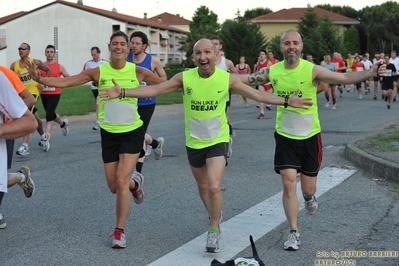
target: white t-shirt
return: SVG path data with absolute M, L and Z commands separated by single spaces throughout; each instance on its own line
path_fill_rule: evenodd
M 108 61 L 104 59 L 99 59 L 101 60 L 97 62 L 93 60 L 90 60 L 85 63 L 83 70 L 88 69 L 90 69 L 95 68 L 104 63 L 108 62 Z M 92 81 L 91 88 L 92 90 L 96 90 L 98 89 L 97 86 L 96 87 Z
M 399 67 L 399 59 L 397 56 L 395 59 L 391 58 L 390 57 L 389 62 L 393 64 L 398 71 Z
M 27 108 L 23 101 L 17 93 L 15 89 L 10 82 L 3 72 L 0 71 L 0 124 L 3 124 L 6 119 L 13 120 L 22 117 L 27 110 Z M 0 192 L 7 192 L 7 157 L 6 142 L 4 138 L 0 138 Z
M 366 70 L 370 69 L 373 64 L 370 60 L 363 60 L 362 59 L 361 64 L 362 62 Z
M 217 67 L 226 71 L 228 71 L 225 57 L 223 56 L 221 56 L 221 62 L 219 64 L 215 65 Z M 226 100 L 226 102 L 229 102 L 230 100 L 229 94 L 228 93 Z

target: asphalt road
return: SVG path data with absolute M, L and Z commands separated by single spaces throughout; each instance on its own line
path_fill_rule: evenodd
M 1 211 L 5 216 L 8 225 L 6 229 L 0 230 L 0 265 L 147 265 L 160 259 L 206 232 L 208 225 L 208 216 L 199 198 L 195 183 L 189 168 L 184 143 L 183 109 L 181 105 L 157 106 L 149 131 L 154 137 L 163 136 L 165 140 L 163 159 L 156 161 L 152 155 L 146 158 L 143 170 L 145 178 L 145 200 L 140 206 L 133 203 L 125 229 L 128 246 L 125 250 L 112 250 L 109 236 L 115 225 L 115 196 L 109 192 L 106 184 L 101 157 L 100 134 L 92 129 L 94 115 L 70 118 L 70 134 L 64 137 L 59 129 L 55 128 L 52 137 L 50 151 L 44 152 L 37 146 L 38 134 L 32 134 L 30 141 L 30 154 L 28 158 L 20 158 L 14 155 L 13 172 L 24 164 L 30 167 L 37 190 L 32 199 L 26 199 L 18 186 L 10 188 L 3 201 Z M 364 138 L 398 117 L 399 103 L 393 103 L 389 111 L 380 97 L 376 102 L 369 94 L 359 101 L 355 92 L 345 92 L 343 98 L 338 98 L 337 109 L 326 108 L 324 94 L 319 94 L 319 104 L 324 156 L 322 168 L 331 167 L 354 169 L 354 174 L 341 183 L 325 192 L 319 198 L 319 211 L 311 217 L 302 209 L 299 214 L 302 246 L 298 252 L 283 251 L 283 244 L 288 234 L 286 221 L 276 224 L 272 230 L 255 241 L 259 255 L 267 265 L 314 265 L 317 259 L 331 259 L 334 254 L 346 251 L 360 251 L 368 254 L 347 253 L 346 262 L 358 265 L 399 265 L 399 257 L 385 258 L 369 256 L 369 251 L 399 251 L 398 194 L 390 190 L 395 184 L 373 181 L 372 176 L 351 164 L 343 155 L 345 145 Z M 266 119 L 256 120 L 259 110 L 252 100 L 249 108 L 242 108 L 241 96 L 234 95 L 229 116 L 236 133 L 233 146 L 233 154 L 229 161 L 222 184 L 224 199 L 224 219 L 225 223 L 236 221 L 240 214 L 274 196 L 281 191 L 281 179 L 273 170 L 275 109 L 266 112 Z M 172 265 L 194 265 L 185 263 L 185 258 L 209 256 L 208 266 L 213 258 L 224 260 L 223 249 L 236 244 L 243 245 L 243 250 L 234 256 L 251 256 L 248 237 L 235 243 L 223 242 L 236 232 L 226 230 L 221 240 L 221 250 L 219 254 L 209 255 L 204 252 L 205 238 L 196 252 L 189 254 L 174 253 L 177 260 Z M 242 229 L 255 234 L 263 223 L 251 224 L 249 218 L 238 222 Z M 265 222 L 283 213 L 282 208 L 263 216 Z M 16 150 L 21 143 L 20 138 L 15 145 Z

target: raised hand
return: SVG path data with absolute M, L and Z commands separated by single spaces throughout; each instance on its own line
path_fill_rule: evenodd
M 105 100 L 107 100 L 120 97 L 121 89 L 118 83 L 113 79 L 112 80 L 112 81 L 114 85 L 113 87 L 104 89 L 100 89 L 100 91 L 99 96 Z
M 312 103 L 311 98 L 302 98 L 298 97 L 299 89 L 297 89 L 297 91 L 290 97 L 288 101 L 288 105 L 292 107 L 304 109 L 308 109 L 307 106 L 311 106 L 313 105 L 313 101 Z
M 37 81 L 37 82 L 39 81 L 41 76 L 39 71 L 35 63 L 28 60 L 25 61 L 26 67 L 27 71 L 28 69 L 29 74 L 33 80 Z

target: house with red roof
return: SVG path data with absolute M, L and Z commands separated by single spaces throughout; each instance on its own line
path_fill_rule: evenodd
M 135 31 L 142 31 L 148 36 L 150 44 L 146 51 L 161 60 L 164 66 L 168 64 L 180 64 L 185 58 L 185 52 L 177 51 L 180 47 L 179 41 L 186 36 L 187 31 L 174 26 L 151 19 L 139 18 L 120 13 L 115 9 L 110 11 L 85 5 L 80 1 L 76 3 L 59 0 L 42 6 L 27 12 L 20 12 L 0 18 L 0 64 L 8 66 L 19 58 L 17 47 L 23 42 L 28 43 L 31 47 L 30 57 L 45 60 L 44 51 L 48 44 L 55 45 L 57 52 L 57 60 L 63 64 L 70 74 L 76 74 L 82 71 L 84 63 L 91 58 L 90 48 L 97 45 L 101 51 L 101 56 L 105 59 L 109 59 L 108 45 L 110 36 L 116 31 L 124 31 L 128 36 Z
M 263 35 L 270 40 L 276 36 L 281 36 L 282 33 L 288 30 L 297 30 L 297 26 L 309 8 L 292 8 L 288 9 L 284 9 L 264 15 L 253 18 L 248 22 L 258 24 Z M 351 26 L 360 24 L 361 23 L 357 20 L 339 14 L 317 7 L 311 8 L 317 15 L 320 18 L 327 16 L 338 29 L 338 34 L 341 36 L 345 30 Z

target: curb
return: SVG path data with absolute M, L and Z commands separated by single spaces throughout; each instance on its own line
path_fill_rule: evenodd
M 366 171 L 371 175 L 383 178 L 383 179 L 395 182 L 399 182 L 399 164 L 388 161 L 370 154 L 358 148 L 353 144 L 347 144 L 345 148 L 344 155 L 345 158 L 352 162 Z

